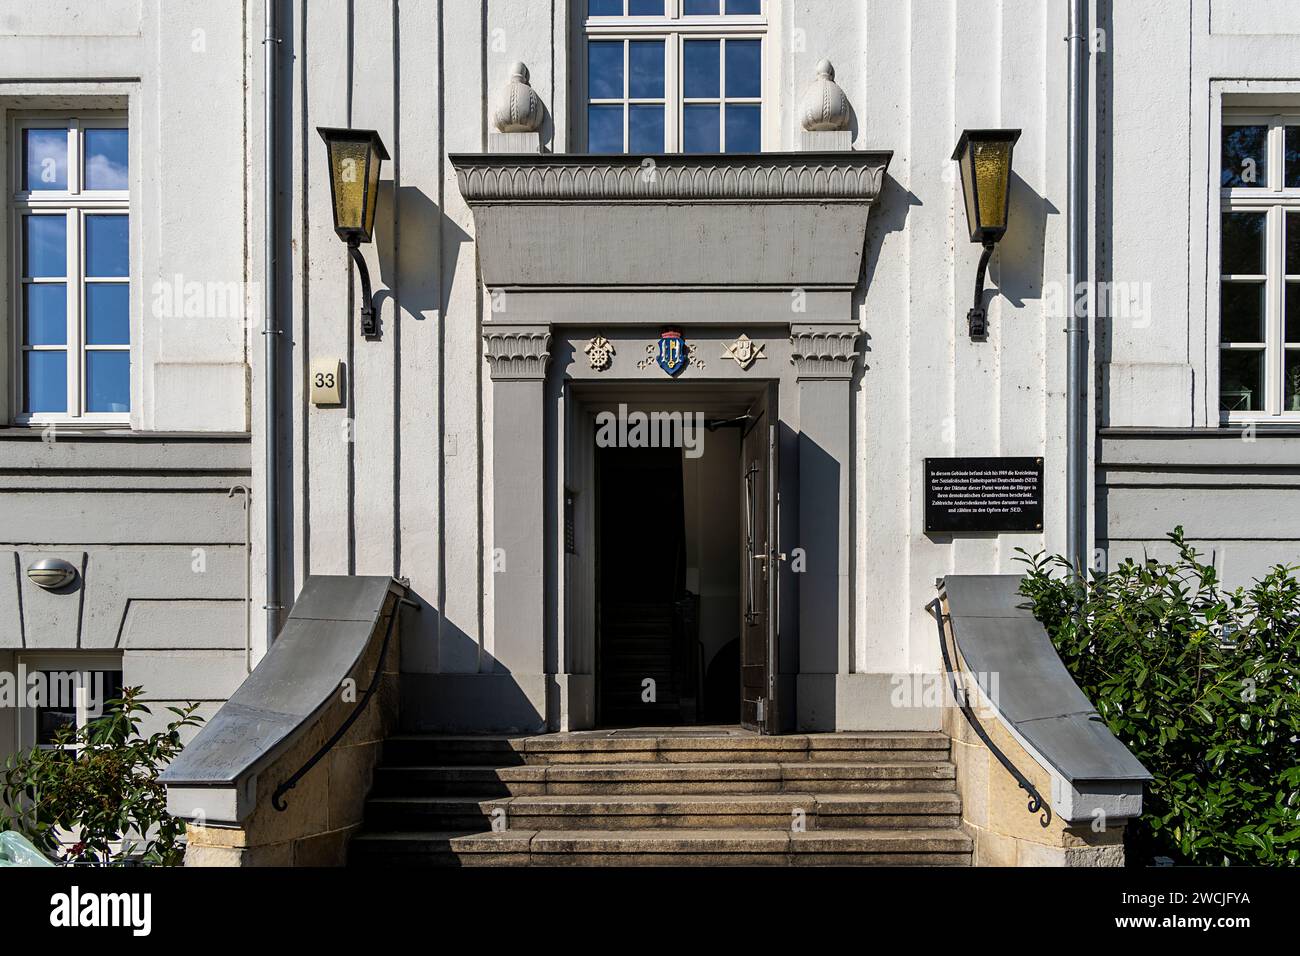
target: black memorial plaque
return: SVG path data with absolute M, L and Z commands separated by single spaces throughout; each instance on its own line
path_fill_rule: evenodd
M 963 533 L 1034 532 L 1043 530 L 1043 459 L 1035 457 L 968 457 L 964 458 L 925 458 L 925 524 L 927 533 Z

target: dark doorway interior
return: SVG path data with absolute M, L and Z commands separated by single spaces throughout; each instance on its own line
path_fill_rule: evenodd
M 688 721 L 682 705 L 691 701 L 686 654 L 689 635 L 682 633 L 682 604 L 685 599 L 685 530 L 681 452 L 677 449 L 639 449 L 607 448 L 599 451 L 600 512 L 599 523 L 599 607 L 600 715 L 605 726 L 677 725 Z
M 598 718 L 601 727 L 679 726 L 700 723 L 731 723 L 739 719 L 740 669 L 738 652 L 714 622 L 739 620 L 738 610 L 726 611 L 716 581 L 739 577 L 739 548 L 736 536 L 703 548 L 700 538 L 719 534 L 713 515 L 738 512 L 738 455 L 731 454 L 730 439 L 704 445 L 716 469 L 725 469 L 725 477 L 707 475 L 700 457 L 685 462 L 681 448 L 603 448 L 597 450 L 598 498 L 597 550 Z M 706 594 L 701 607 L 701 581 Z

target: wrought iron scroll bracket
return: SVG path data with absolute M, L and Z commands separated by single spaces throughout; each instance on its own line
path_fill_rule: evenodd
M 985 290 L 985 282 L 990 261 L 995 249 L 995 244 L 991 242 L 986 242 L 979 261 L 973 307 L 967 314 L 969 335 L 974 340 L 983 340 L 987 338 L 988 332 L 987 312 L 984 304 Z
M 398 599 L 391 613 L 371 681 L 357 705 L 334 733 L 310 759 L 297 771 L 282 783 L 273 793 L 271 802 L 276 811 L 283 812 L 288 808 L 284 797 L 342 738 L 364 711 L 376 691 L 383 674 L 383 667 L 389 645 L 396 626 L 400 607 L 405 606 L 420 610 L 422 605 L 405 597 Z
M 361 285 L 361 332 L 364 337 L 372 338 L 379 336 L 378 319 L 374 307 L 371 283 L 368 267 L 357 242 L 353 241 L 348 244 L 349 252 L 358 274 Z
M 1026 809 L 1031 813 L 1040 814 L 1040 824 L 1044 829 L 1051 824 L 1052 814 L 1051 807 L 1029 780 L 994 743 L 982 726 L 970 705 L 967 695 L 960 690 L 948 651 L 945 618 L 940 600 L 936 598 L 927 607 L 936 622 L 944 667 L 952 686 L 954 698 L 967 721 L 978 736 L 1003 767 L 1015 778 L 1020 787 L 1030 797 Z

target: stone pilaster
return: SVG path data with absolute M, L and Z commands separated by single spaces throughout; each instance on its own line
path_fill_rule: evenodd
M 851 671 L 850 588 L 851 547 L 850 532 L 851 399 L 850 384 L 856 359 L 859 330 L 855 323 L 792 327 L 791 356 L 797 372 L 799 407 L 799 546 L 805 549 L 807 566 L 799 577 L 799 727 L 806 730 L 854 729 L 839 726 L 838 710 L 845 676 Z
M 494 673 L 511 677 L 500 687 L 487 691 L 500 697 L 490 704 L 496 712 L 512 714 L 504 726 L 521 730 L 543 730 L 546 718 L 546 684 L 544 662 L 545 609 L 544 473 L 545 451 L 545 379 L 550 357 L 551 334 L 548 326 L 485 326 L 483 339 L 493 385 L 492 453 L 494 474 L 493 537 L 490 548 L 494 620 L 493 641 Z

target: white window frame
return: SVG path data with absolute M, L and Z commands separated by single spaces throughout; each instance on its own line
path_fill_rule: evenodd
M 1224 108 L 1217 137 L 1214 185 L 1221 197 L 1214 225 L 1219 241 L 1212 274 L 1217 278 L 1214 295 L 1215 363 L 1221 374 L 1223 352 L 1235 350 L 1264 350 L 1264 408 L 1254 411 L 1224 411 L 1221 406 L 1221 380 L 1216 382 L 1213 399 L 1221 424 L 1250 423 L 1300 423 L 1300 412 L 1283 409 L 1287 344 L 1285 340 L 1285 298 L 1289 279 L 1300 284 L 1300 275 L 1286 275 L 1285 223 L 1288 212 L 1300 213 L 1300 188 L 1285 188 L 1285 127 L 1300 126 L 1300 112 L 1261 111 L 1242 108 Z M 1222 188 L 1222 146 L 1224 131 L 1234 126 L 1268 125 L 1267 184 L 1261 187 Z M 1223 274 L 1222 270 L 1222 214 L 1230 212 L 1261 212 L 1265 214 L 1265 274 L 1257 276 Z M 1221 329 L 1222 291 L 1225 280 L 1263 281 L 1265 286 L 1265 340 L 1261 343 L 1223 343 Z
M 579 140 L 587 150 L 587 114 L 590 105 L 624 105 L 623 136 L 624 154 L 629 153 L 628 105 L 661 103 L 658 98 L 629 98 L 629 40 L 661 40 L 665 41 L 664 152 L 668 154 L 682 153 L 684 137 L 684 105 L 720 103 L 719 153 L 693 155 L 722 155 L 726 149 L 726 104 L 760 106 L 760 148 L 766 148 L 766 110 L 768 47 L 768 0 L 763 0 L 759 15 L 726 15 L 724 0 L 721 14 L 685 16 L 685 0 L 665 0 L 665 17 L 606 16 L 584 17 L 579 74 Z M 683 46 L 686 40 L 720 40 L 720 98 L 683 98 Z M 623 40 L 623 96 L 619 98 L 588 99 L 587 80 L 588 44 L 593 41 L 612 41 Z M 760 95 L 756 97 L 726 97 L 725 42 L 732 39 L 760 41 Z M 624 10 L 628 9 L 628 0 L 624 0 Z
M 87 280 L 82 253 L 85 217 L 93 213 L 132 215 L 129 190 L 82 190 L 85 130 L 100 128 L 129 129 L 127 115 L 118 111 L 71 112 L 15 114 L 10 123 L 9 277 L 10 281 L 11 379 L 11 405 L 14 424 L 36 426 L 70 422 L 93 425 L 120 425 L 129 423 L 131 412 L 86 412 L 85 357 L 89 351 L 125 351 L 131 356 L 132 380 L 135 367 L 135 344 L 102 346 L 85 344 L 85 291 Z M 63 279 L 28 280 L 23 277 L 24 219 L 25 215 L 65 215 L 67 223 L 67 276 Z M 69 129 L 77 134 L 69 137 L 67 190 L 25 190 L 22 185 L 26 170 L 23 154 L 23 130 L 35 128 Z M 23 312 L 25 305 L 24 288 L 28 283 L 67 283 L 67 340 L 65 346 L 28 347 L 24 343 Z M 66 350 L 68 363 L 66 411 L 30 413 L 24 410 L 25 353 L 31 349 Z M 134 267 L 134 249 L 127 277 L 91 277 L 95 283 L 121 283 L 131 289 L 131 271 Z M 129 309 L 133 317 L 136 305 L 132 293 Z
M 74 675 L 76 725 L 79 729 L 104 712 L 92 713 L 90 708 L 88 679 L 94 672 L 124 672 L 122 655 L 102 654 L 88 654 L 76 652 L 48 652 L 39 654 L 16 654 L 15 668 L 24 668 L 28 675 L 39 671 L 69 673 Z M 18 751 L 25 751 L 37 745 L 36 710 L 22 705 L 17 710 L 16 730 Z M 41 749 L 55 749 L 54 745 L 41 744 Z M 26 686 L 18 688 L 20 694 L 26 691 Z

